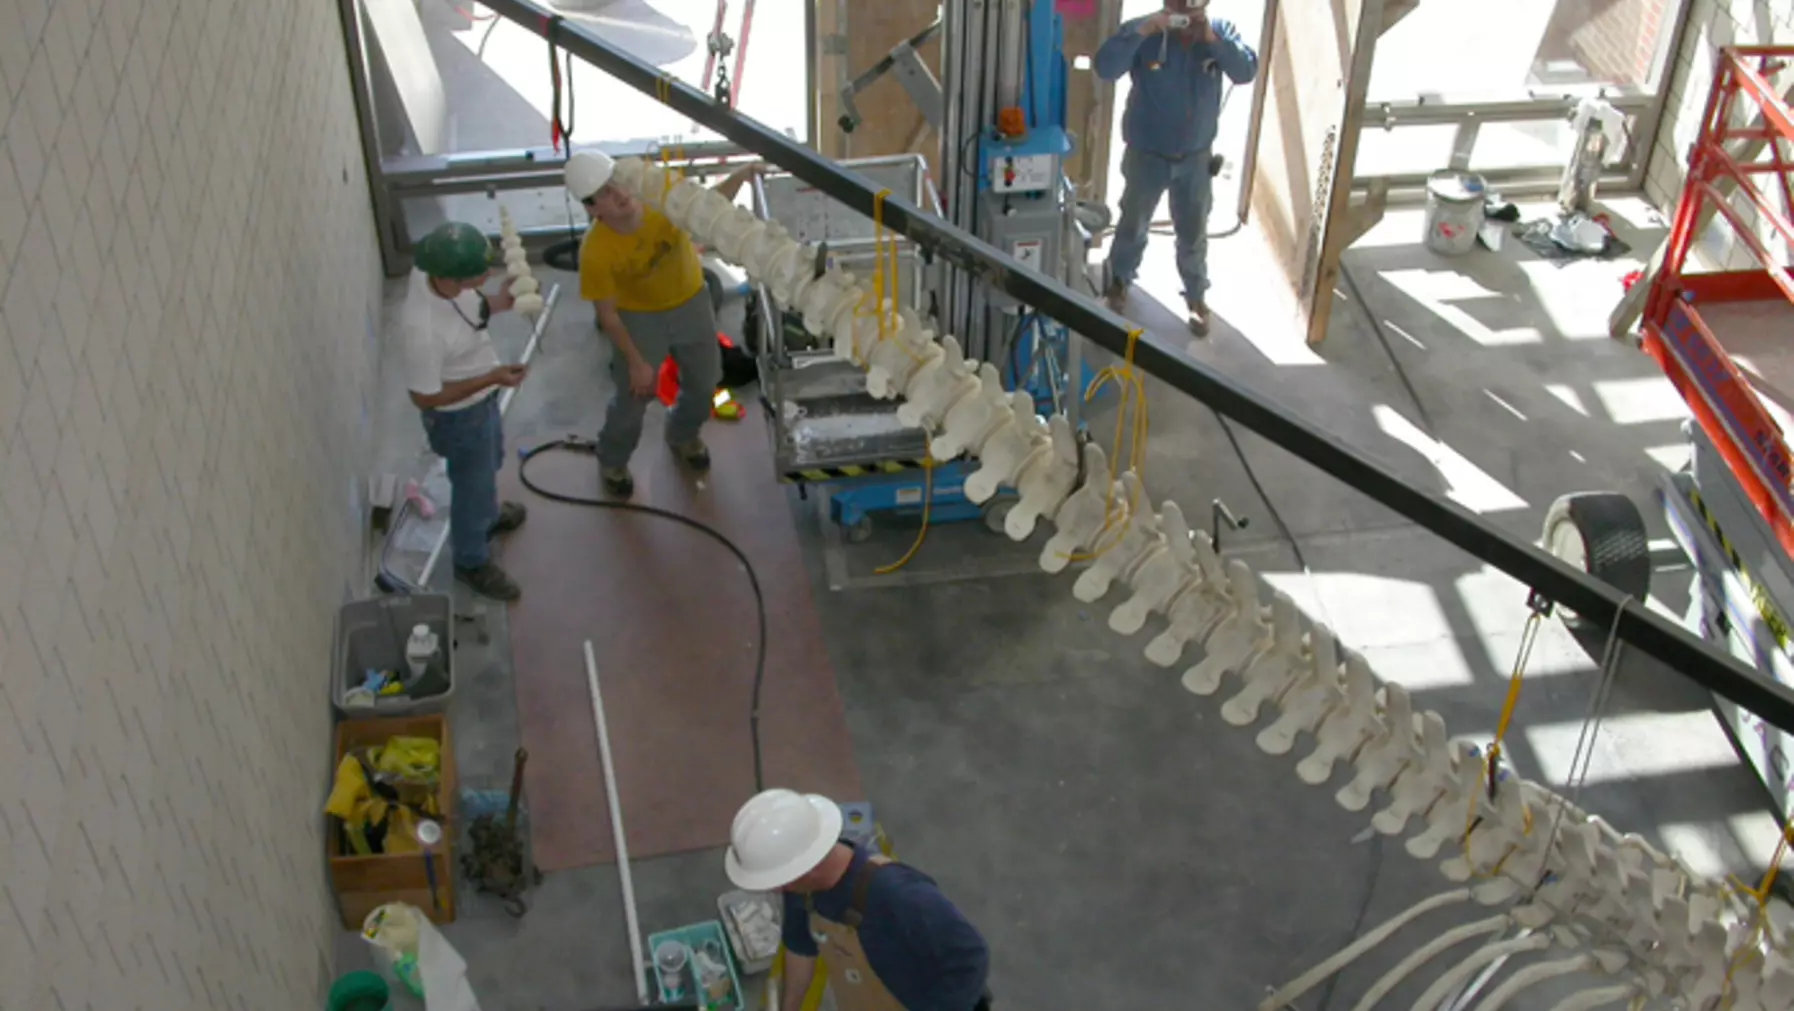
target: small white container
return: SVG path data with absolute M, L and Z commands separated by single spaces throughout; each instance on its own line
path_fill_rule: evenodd
M 412 679 L 421 678 L 439 653 L 439 639 L 427 624 L 420 623 L 414 626 L 406 647 L 406 659 Z
M 1447 170 L 1435 173 L 1428 179 L 1425 218 L 1425 245 L 1437 253 L 1448 256 L 1464 255 L 1475 248 L 1479 231 L 1485 220 L 1484 206 L 1487 193 L 1485 181 L 1477 174 Z

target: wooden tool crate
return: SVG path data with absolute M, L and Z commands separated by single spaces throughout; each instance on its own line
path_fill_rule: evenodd
M 368 913 L 388 902 L 405 902 L 423 911 L 434 923 L 445 924 L 455 920 L 458 825 L 454 808 L 458 789 L 453 747 L 444 714 L 348 720 L 337 724 L 333 771 L 351 750 L 381 744 L 398 735 L 438 740 L 442 763 L 436 798 L 444 840 L 433 850 L 436 900 L 434 904 L 423 853 L 360 856 L 344 850 L 340 819 L 327 816 L 326 843 L 331 879 L 346 929 L 359 931 Z

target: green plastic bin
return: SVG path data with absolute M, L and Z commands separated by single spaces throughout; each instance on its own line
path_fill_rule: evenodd
M 720 1000 L 699 999 L 700 1006 L 710 1011 L 743 1011 L 743 991 L 729 942 L 720 921 L 710 920 L 654 934 L 648 937 L 646 955 L 654 965 L 654 974 L 661 1004 L 703 997 L 686 990 L 675 992 L 668 989 L 654 954 L 664 941 L 678 941 L 692 952 L 713 944 L 727 970 L 730 990 L 728 997 Z M 686 973 L 688 981 L 696 981 L 695 960 L 688 957 Z
M 390 1011 L 391 1007 L 389 986 L 380 975 L 367 971 L 357 971 L 346 974 L 335 981 L 328 994 L 327 1011 Z

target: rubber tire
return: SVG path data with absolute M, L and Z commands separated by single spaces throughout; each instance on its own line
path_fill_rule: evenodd
M 981 506 L 981 517 L 986 529 L 995 534 L 1007 537 L 1005 526 L 1006 517 L 1015 505 L 1015 498 L 1001 496 L 989 500 Z
M 1648 598 L 1652 569 L 1647 530 L 1641 512 L 1629 497 L 1613 492 L 1581 492 L 1561 496 L 1548 508 L 1543 525 L 1543 542 L 1547 551 L 1556 554 L 1553 548 L 1557 535 L 1568 527 L 1581 537 L 1586 561 L 1583 570 L 1624 594 L 1629 594 L 1641 604 Z M 1560 607 L 1557 611 L 1567 627 L 1578 630 L 1589 627 L 1589 623 L 1573 611 Z
M 864 514 L 855 522 L 843 525 L 843 529 L 846 540 L 851 544 L 860 544 L 869 540 L 873 532 L 873 522 L 870 514 Z

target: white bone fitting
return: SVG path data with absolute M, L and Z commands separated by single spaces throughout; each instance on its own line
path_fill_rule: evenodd
M 515 299 L 513 309 L 533 322 L 545 305 L 544 297 L 540 293 L 539 281 L 533 277 L 521 237 L 507 209 L 501 204 L 499 211 L 501 230 L 501 250 L 507 276 L 512 279 L 510 290 Z
M 1050 574 L 1084 563 L 1071 589 L 1079 601 L 1115 600 L 1107 623 L 1124 636 L 1156 627 L 1144 651 L 1153 664 L 1172 668 L 1195 643 L 1203 653 L 1181 676 L 1191 693 L 1218 697 L 1227 724 L 1258 728 L 1257 745 L 1269 755 L 1299 754 L 1295 773 L 1310 786 L 1339 783 L 1332 797 L 1347 811 L 1373 810 L 1371 826 L 1465 887 L 1422 902 L 1266 997 L 1259 1011 L 1287 1007 L 1415 920 L 1469 903 L 1492 911 L 1484 920 L 1428 927 L 1429 938 L 1363 993 L 1353 1011 L 1368 1011 L 1415 973 L 1454 948 L 1456 963 L 1439 969 L 1414 1010 L 1431 1011 L 1458 986 L 1516 954 L 1523 966 L 1479 997 L 1478 1011 L 1500 1011 L 1531 986 L 1578 973 L 1595 981 L 1556 1005 L 1562 1011 L 1622 1005 L 1640 998 L 1700 1009 L 1723 1004 L 1738 1011 L 1783 1011 L 1794 1006 L 1794 945 L 1775 922 L 1756 929 L 1756 908 L 1721 883 L 1700 876 L 1637 836 L 1623 835 L 1542 786 L 1510 775 L 1489 791 L 1484 758 L 1473 746 L 1451 739 L 1438 713 L 1417 712 L 1399 684 L 1378 684 L 1367 661 L 1237 559 L 1228 559 L 1168 501 L 1155 511 L 1137 473 L 1116 473 L 1102 448 L 1079 440 L 1064 416 L 1042 419 L 1026 393 L 1004 391 L 996 367 L 967 359 L 955 337 L 935 335 L 908 306 L 875 304 L 869 283 L 835 267 L 815 277 L 815 249 L 700 186 L 641 159 L 623 159 L 613 178 L 764 284 L 841 358 L 867 369 L 867 390 L 877 398 L 902 400 L 899 418 L 928 432 L 936 459 L 975 459 L 964 493 L 981 503 L 1006 486 L 1018 495 L 1004 529 L 1017 542 L 1050 523 L 1038 564 Z

